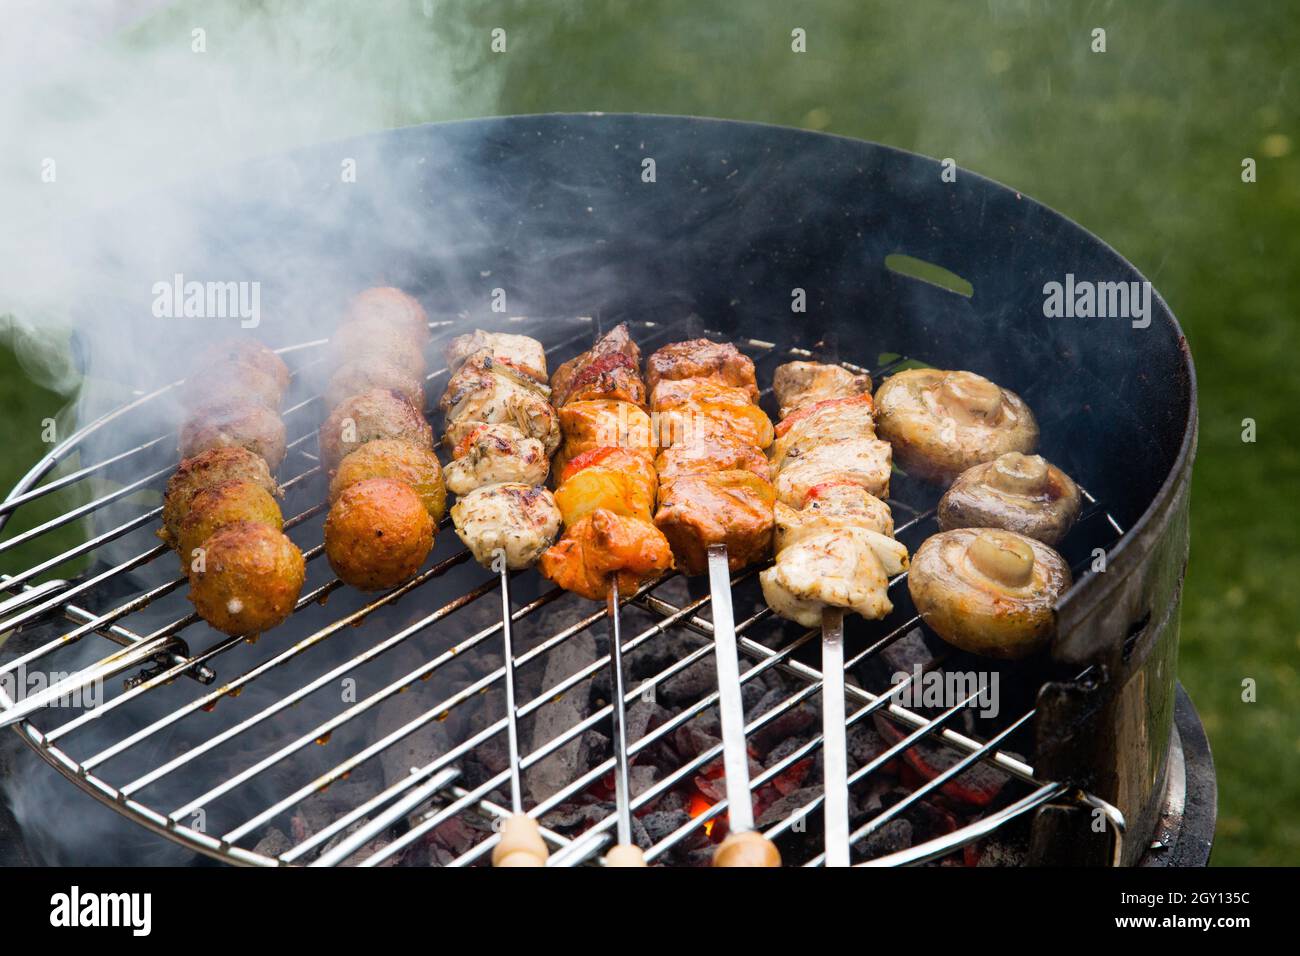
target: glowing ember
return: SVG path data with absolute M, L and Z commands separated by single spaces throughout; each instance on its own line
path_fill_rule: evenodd
M 712 807 L 713 802 L 696 790 L 692 795 L 687 807 L 687 811 L 692 819 L 697 818 L 705 813 Z M 717 821 L 716 817 L 705 822 L 703 826 L 706 835 L 711 837 Z

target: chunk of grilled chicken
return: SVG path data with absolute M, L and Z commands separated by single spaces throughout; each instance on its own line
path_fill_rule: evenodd
M 678 566 L 688 575 L 701 574 L 707 569 L 707 551 L 712 544 L 724 544 L 727 548 L 729 567 L 734 571 L 765 557 L 772 547 L 774 490 L 770 483 L 746 469 L 685 474 L 666 479 L 661 483 L 655 523 L 669 541 Z
M 633 369 L 639 369 L 641 358 L 640 349 L 631 338 L 626 323 L 621 323 L 597 341 L 592 348 L 560 365 L 551 377 L 551 384 L 555 405 L 559 407 L 577 400 L 573 394 L 575 381 L 587 366 L 606 360 L 602 367 L 608 368 L 623 367 L 627 362 L 610 359 L 612 355 L 622 355 L 629 361 Z M 615 398 L 643 405 L 645 397 L 644 387 L 638 376 L 639 397 L 611 395 L 597 397 Z
M 607 596 L 611 574 L 617 576 L 620 594 L 630 595 L 645 581 L 673 569 L 673 557 L 668 542 L 657 528 L 649 522 L 598 508 L 568 527 L 563 538 L 541 555 L 538 568 L 544 576 L 559 586 L 592 600 L 600 600 Z
M 473 332 L 457 336 L 443 350 L 450 372 L 455 373 L 472 357 L 485 353 L 486 357 L 518 370 L 543 385 L 547 382 L 546 360 L 544 348 L 540 342 L 528 336 L 504 333 L 495 333 L 477 329 Z
M 755 446 L 729 435 L 704 435 L 685 442 L 670 445 L 661 449 L 655 461 L 655 468 L 663 481 L 684 474 L 725 470 L 747 470 L 763 480 L 770 480 L 770 469 L 767 457 Z
M 774 481 L 778 499 L 793 508 L 803 508 L 810 493 L 816 486 L 834 483 L 848 483 L 856 485 L 874 497 L 883 498 L 888 497 L 892 457 L 889 443 L 873 438 L 845 437 L 819 444 L 794 459 L 787 458 L 784 466 L 778 473 Z
M 892 538 L 893 522 L 889 507 L 883 502 L 853 484 L 814 487 L 804 508 L 797 511 L 782 502 L 777 502 L 774 509 L 775 531 L 775 550 L 779 554 L 782 549 L 811 534 L 840 527 L 858 527 Z M 906 563 L 906 550 L 902 549 L 902 560 Z M 827 495 L 827 489 L 836 493 Z
M 549 403 L 549 389 L 518 370 L 497 361 L 486 353 L 480 352 L 466 360 L 450 381 L 439 405 L 446 417 L 444 444 L 454 449 L 479 426 L 485 424 L 512 424 L 522 433 L 541 442 L 548 457 L 560 443 L 559 423 L 555 411 Z
M 882 619 L 893 609 L 887 593 L 888 575 L 903 570 L 897 560 L 896 541 L 862 528 L 842 527 L 807 535 L 781 551 L 775 564 L 760 574 L 760 584 L 767 603 L 779 615 L 808 627 L 819 626 L 825 607 L 839 607 L 871 619 Z
M 494 554 L 503 549 L 508 568 L 519 569 L 531 566 L 551 544 L 559 532 L 561 517 L 551 492 L 544 488 L 513 482 L 480 486 L 462 496 L 450 509 L 456 533 L 482 566 L 491 567 Z
M 446 487 L 456 495 L 464 495 L 476 488 L 484 485 L 508 482 L 536 485 L 544 484 L 548 473 L 549 461 L 542 441 L 524 435 L 513 423 L 481 424 L 465 434 L 453 452 L 453 459 L 443 470 Z
M 776 439 L 768 453 L 774 469 L 778 471 L 789 461 L 797 458 L 820 443 L 838 441 L 847 437 L 876 438 L 871 395 L 866 394 L 846 399 L 833 399 L 802 407 L 776 425 Z
M 779 415 L 783 420 L 799 408 L 830 399 L 849 398 L 864 394 L 870 395 L 872 388 L 870 375 L 853 373 L 839 365 L 811 362 L 797 361 L 779 365 L 774 372 L 773 388 L 779 407 Z
M 705 378 L 661 380 L 651 392 L 651 406 L 658 415 L 659 422 L 657 430 L 660 443 L 666 446 L 713 436 L 729 436 L 760 449 L 766 449 L 773 441 L 774 429 L 768 416 L 754 403 L 747 389 L 720 384 Z
M 730 343 L 719 343 L 703 338 L 668 344 L 648 357 L 646 364 L 646 382 L 652 394 L 662 380 L 673 380 L 703 378 L 720 385 L 736 387 L 747 392 L 751 401 L 757 401 L 759 395 L 753 362 Z

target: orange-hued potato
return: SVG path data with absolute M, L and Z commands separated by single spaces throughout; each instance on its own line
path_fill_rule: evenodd
M 195 556 L 195 551 L 203 546 L 207 539 L 223 527 L 239 521 L 249 521 L 267 525 L 278 531 L 282 529 L 283 523 L 281 512 L 275 500 L 267 490 L 256 482 L 231 480 L 206 488 L 195 495 L 185 518 L 181 523 L 177 548 L 183 570 L 187 572 Z
M 648 522 L 600 509 L 586 515 L 567 530 L 562 538 L 542 554 L 539 565 L 542 574 L 561 587 L 593 600 L 602 600 L 608 593 L 610 575 L 617 574 L 620 594 L 631 594 L 645 581 L 673 569 L 673 558 L 668 542 L 657 528 Z
M 431 449 L 400 439 L 376 439 L 358 447 L 343 458 L 330 484 L 329 499 L 332 505 L 348 487 L 370 478 L 392 478 L 408 484 L 418 495 L 435 524 L 440 522 L 446 511 L 446 491 L 439 462 Z
M 255 635 L 279 625 L 293 612 L 305 578 L 305 564 L 301 552 L 283 533 L 265 524 L 244 521 L 227 525 L 207 539 L 204 546 L 203 560 L 190 570 L 190 598 L 199 615 L 213 627 L 229 635 Z
M 406 483 L 388 478 L 370 478 L 345 488 L 330 509 L 324 528 L 325 549 L 330 565 L 342 581 L 361 590 L 371 591 L 395 587 L 414 576 L 432 549 L 436 528 L 420 496 Z

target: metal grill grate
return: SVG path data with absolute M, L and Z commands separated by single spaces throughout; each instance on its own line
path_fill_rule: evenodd
M 510 813 L 493 798 L 507 786 L 509 768 L 472 784 L 462 778 L 462 765 L 505 741 L 507 720 L 491 719 L 405 776 L 352 795 L 327 821 L 273 852 L 255 848 L 268 829 L 434 723 L 499 691 L 504 671 L 499 660 L 467 674 L 456 666 L 499 644 L 501 622 L 481 624 L 479 599 L 497 590 L 496 577 L 477 571 L 444 522 L 432 565 L 407 584 L 316 626 L 304 624 L 341 585 L 318 559 L 324 550 L 312 525 L 325 506 L 308 501 L 286 522 L 313 571 L 292 619 L 254 644 L 215 634 L 192 613 L 156 615 L 179 600 L 185 581 L 178 573 L 150 587 L 136 578 L 171 552 L 159 545 L 105 563 L 103 555 L 157 526 L 162 508 L 139 506 L 131 497 L 163 486 L 174 467 L 141 468 L 171 437 L 157 437 L 44 481 L 58 466 L 176 388 L 176 382 L 90 423 L 40 461 L 0 506 L 0 522 L 56 490 L 93 487 L 111 473 L 127 471 L 121 485 L 0 544 L 0 554 L 82 518 L 127 509 L 126 519 L 0 583 L 12 596 L 0 605 L 0 633 L 49 630 L 48 617 L 62 615 L 76 626 L 18 651 L 6 646 L 0 676 L 35 667 L 48 671 L 92 633 L 121 646 L 108 658 L 82 651 L 72 681 L 47 690 L 49 700 L 84 678 L 128 675 L 116 695 L 69 718 L 61 707 L 37 710 L 13 726 L 44 759 L 84 790 L 134 820 L 199 852 L 238 864 L 382 865 L 462 813 L 491 821 Z M 851 832 L 857 844 L 978 761 L 986 761 L 1022 783 L 1023 795 L 944 836 L 871 862 L 893 864 L 937 859 L 1051 800 L 1069 797 L 1094 801 L 1122 833 L 1118 811 L 1061 783 L 1039 780 L 1027 762 L 1003 746 L 1035 717 L 1032 708 L 1006 717 L 982 740 L 953 726 L 966 700 L 932 717 L 898 704 L 891 686 L 867 688 L 848 681 L 849 728 L 878 714 L 902 728 L 903 737 L 849 775 L 851 789 L 923 739 L 959 752 L 960 760 Z M 779 668 L 797 689 L 746 725 L 750 735 L 818 695 L 823 675 L 800 654 L 817 634 L 778 621 L 762 603 L 753 567 L 733 577 L 743 685 Z M 630 680 L 625 699 L 632 704 L 713 653 L 707 595 L 698 597 L 675 575 L 625 598 L 624 655 L 672 634 L 690 634 L 694 648 L 641 680 Z M 537 592 L 515 609 L 518 670 L 541 666 L 579 634 L 599 631 L 606 611 L 550 586 L 530 570 L 516 579 Z M 313 438 L 322 411 L 312 395 L 284 410 L 290 433 L 286 503 L 295 502 L 320 481 Z M 889 583 L 896 610 L 885 622 L 854 622 L 846 670 L 850 674 L 917 627 L 901 574 Z M 574 836 L 542 827 L 553 851 L 550 866 L 594 861 L 611 837 L 617 817 L 611 812 Z M 511 320 L 511 329 L 546 341 L 552 363 L 583 349 L 592 338 L 590 320 Z M 597 653 L 574 670 L 519 700 L 520 720 L 537 715 L 565 695 L 579 693 L 608 668 L 608 656 Z M 183 722 L 203 721 L 219 702 L 270 682 L 276 687 L 210 733 L 191 731 L 184 749 L 169 756 L 165 743 Z M 518 755 L 525 773 L 611 718 L 606 703 Z M 613 752 L 570 778 L 528 811 L 539 818 L 598 784 L 615 768 Z M 634 810 L 644 808 L 721 757 L 719 744 L 670 769 L 631 799 Z M 627 744 L 630 760 L 717 705 L 714 689 Z M 934 528 L 933 499 L 890 502 L 898 519 L 897 536 L 913 550 Z M 719 799 L 645 850 L 652 864 L 726 812 L 726 801 Z M 1124 532 L 1087 492 L 1081 524 L 1087 546 L 1111 547 Z M 377 662 L 385 662 L 385 678 L 340 706 L 327 706 L 325 691 Z M 809 353 L 749 339 L 738 343 L 756 362 L 763 383 L 777 364 Z M 821 748 L 818 733 L 752 778 L 755 792 Z M 416 715 L 380 733 L 375 715 L 405 691 L 421 694 Z M 772 840 L 800 830 L 820 806 L 820 795 L 764 829 Z M 37 580 L 68 560 L 90 554 L 106 564 L 74 581 Z M 298 392 L 325 339 L 287 348 Z M 631 323 L 644 350 L 683 336 L 679 329 L 645 321 Z M 483 863 L 498 838 L 487 830 L 449 865 Z M 312 673 L 313 649 L 351 640 L 362 645 Z M 382 619 L 399 602 L 420 609 L 414 620 L 390 629 Z M 434 350 L 465 322 L 434 322 Z M 344 736 L 351 750 L 340 760 L 316 746 Z M 216 815 L 224 821 L 214 834 L 194 822 Z M 283 717 L 309 698 L 309 716 Z M 447 369 L 428 375 L 433 398 Z M 182 779 L 194 793 L 168 800 Z M 874 378 L 903 363 L 897 359 L 871 371 Z M 16 706 L 1 690 L 0 706 Z M 820 855 L 796 861 L 818 866 Z

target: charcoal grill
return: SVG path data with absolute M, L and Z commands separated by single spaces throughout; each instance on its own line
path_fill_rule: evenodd
M 418 293 L 434 319 L 431 367 L 448 337 L 478 326 L 530 334 L 545 343 L 552 366 L 589 346 L 597 323 L 628 321 L 643 350 L 700 333 L 733 341 L 755 360 L 762 386 L 779 362 L 834 353 L 877 379 L 913 361 L 978 371 L 1017 390 L 1039 414 L 1046 454 L 1082 482 L 1088 507 L 1063 549 L 1077 573 L 1046 660 L 1001 669 L 1012 705 L 977 733 L 964 726 L 961 704 L 938 713 L 902 706 L 872 668 L 901 642 L 921 639 L 902 575 L 889 584 L 896 611 L 885 621 L 847 626 L 849 728 L 887 720 L 899 738 L 851 772 L 850 788 L 863 787 L 912 747 L 941 745 L 958 758 L 882 809 L 855 818 L 852 837 L 861 861 L 872 836 L 980 762 L 1011 778 L 1002 798 L 940 836 L 865 860 L 878 865 L 951 860 L 955 851 L 1020 826 L 1028 862 L 1205 862 L 1213 827 L 1213 772 L 1194 711 L 1176 687 L 1177 609 L 1187 550 L 1186 509 L 1196 429 L 1194 372 L 1180 329 L 1158 295 L 1148 328 L 1120 320 L 1045 320 L 1042 284 L 1066 275 L 1141 282 L 1135 268 L 1077 225 L 1008 189 L 964 171 L 950 184 L 936 162 L 890 148 L 800 131 L 698 119 L 595 115 L 510 118 L 412 128 L 294 154 L 245 169 L 240 207 L 188 271 L 248 275 L 249 238 L 275 228 L 277 247 L 334 267 L 353 286 L 384 280 Z M 490 620 L 497 578 L 476 568 L 446 525 L 428 565 L 411 583 L 371 600 L 341 586 L 321 559 L 322 488 L 314 432 L 325 412 L 315 393 L 329 324 L 262 331 L 296 372 L 287 410 L 286 528 L 308 557 L 309 580 L 291 621 L 253 642 L 218 635 L 188 612 L 174 558 L 148 537 L 160 521 L 157 494 L 175 465 L 169 434 L 153 431 L 180 383 L 170 381 L 95 419 L 40 460 L 0 505 L 0 523 L 56 490 L 83 488 L 86 502 L 0 544 L 0 553 L 83 518 L 94 526 L 86 541 L 3 580 L 1 673 L 98 670 L 108 693 L 96 708 L 42 708 L 14 726 L 24 742 L 65 777 L 124 816 L 200 853 L 239 865 L 391 864 L 449 825 L 474 835 L 446 864 L 484 863 L 496 840 L 488 823 L 506 816 L 501 695 L 500 622 Z M 519 718 L 535 721 L 607 671 L 602 608 L 552 588 L 530 571 L 514 578 L 516 667 L 543 672 L 519 698 Z M 801 706 L 816 706 L 821 680 L 812 633 L 778 621 L 764 608 L 753 568 L 733 577 L 742 685 L 781 671 L 790 692 L 746 725 L 751 736 Z M 629 683 L 627 702 L 645 699 L 712 653 L 708 592 L 676 576 L 626 596 L 625 656 L 676 636 L 687 651 Z M 613 808 L 577 829 L 549 827 L 547 814 L 602 786 L 615 766 L 613 751 L 557 781 L 533 806 L 558 867 L 595 861 L 614 831 Z M 818 866 L 817 795 L 762 827 L 791 863 Z M 599 699 L 568 724 L 520 746 L 525 773 L 609 724 L 611 707 Z M 891 505 L 909 551 L 933 532 L 938 490 L 900 476 Z M 378 763 L 398 764 L 411 739 L 470 710 L 481 717 L 402 776 L 366 774 Z M 709 800 L 645 849 L 648 862 L 665 862 L 725 816 L 726 800 Z M 632 796 L 635 811 L 692 782 L 721 757 L 720 744 L 677 762 Z M 423 216 L 459 224 L 455 248 L 411 250 L 383 224 Z M 707 687 L 668 719 L 628 741 L 631 762 L 717 705 Z M 386 171 L 386 186 L 337 185 L 338 157 L 362 154 Z M 814 733 L 750 781 L 756 792 L 820 750 Z M 51 576 L 64 561 L 87 556 L 92 569 L 68 581 Z M 123 304 L 122 335 L 144 332 L 137 302 Z M 581 645 L 588 651 L 556 678 L 547 663 Z M 310 829 L 293 828 L 306 805 L 331 800 Z M 215 216 L 215 203 L 197 189 L 176 200 Z M 343 210 L 347 233 L 320 227 L 328 208 Z M 493 288 L 512 290 L 511 312 L 491 311 Z M 448 371 L 429 374 L 429 397 L 436 402 Z M 374 722 L 396 700 L 405 719 Z M 933 666 L 989 667 L 950 656 Z M 807 312 L 790 312 L 794 289 L 806 296 Z

